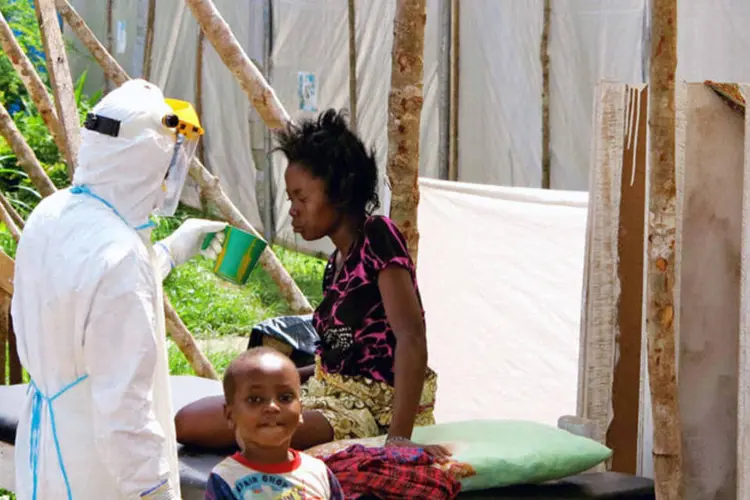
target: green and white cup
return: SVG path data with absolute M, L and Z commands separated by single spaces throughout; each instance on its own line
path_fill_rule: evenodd
M 256 266 L 267 244 L 263 239 L 236 227 L 227 226 L 223 232 L 225 236 L 221 251 L 217 257 L 213 269 L 214 273 L 221 278 L 238 285 L 243 285 L 247 283 L 250 273 Z M 201 249 L 206 250 L 217 233 L 213 233 L 206 236 Z

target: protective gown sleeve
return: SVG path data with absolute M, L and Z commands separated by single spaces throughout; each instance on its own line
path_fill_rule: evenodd
M 153 245 L 153 247 L 156 257 L 156 266 L 159 277 L 162 281 L 168 276 L 175 265 L 167 247 L 162 242 L 158 242 Z
M 154 374 L 157 354 L 156 339 L 159 334 L 154 303 L 156 291 L 152 268 L 146 257 L 133 250 L 108 268 L 99 283 L 89 314 L 84 336 L 84 356 L 91 385 L 93 405 L 93 427 L 97 451 L 124 498 L 153 498 L 149 493 L 155 493 L 158 498 L 173 498 L 168 486 L 169 469 L 163 429 L 156 418 L 153 406 Z

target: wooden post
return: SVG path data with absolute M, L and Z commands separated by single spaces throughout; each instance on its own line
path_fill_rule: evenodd
M 219 377 L 215 369 L 200 349 L 186 326 L 182 321 L 169 300 L 168 296 L 164 293 L 165 321 L 168 332 L 181 351 L 189 361 L 193 369 L 198 376 L 218 380 Z
M 203 65 L 205 42 L 205 35 L 200 29 L 197 38 L 196 57 L 195 64 L 196 64 L 195 83 L 195 106 L 196 112 L 200 120 L 203 121 Z M 199 141 L 197 155 L 201 162 L 205 164 L 205 156 L 204 141 Z
M 451 32 L 450 55 L 450 102 L 449 125 L 449 156 L 448 179 L 454 181 L 458 181 L 458 169 L 459 153 L 458 149 L 459 139 L 459 101 L 460 67 L 459 63 L 460 57 L 460 5 L 459 0 L 451 0 Z
M 19 215 L 6 196 L 4 196 L 0 191 L 0 203 L 6 212 L 10 214 L 12 220 L 16 226 L 18 228 L 22 230 L 25 225 L 24 219 Z
M 3 15 L 0 12 L 0 43 L 4 52 L 6 53 L 16 72 L 22 81 L 43 120 L 49 129 L 55 143 L 62 154 L 67 157 L 67 146 L 65 140 L 64 133 L 48 91 L 32 64 L 15 38 L 11 29 Z
M 54 185 L 47 175 L 34 153 L 17 128 L 10 115 L 0 102 L 0 133 L 8 143 L 15 154 L 18 164 L 20 164 L 42 196 L 47 196 L 56 190 Z
M 549 40 L 552 4 L 551 0 L 544 0 L 543 22 L 543 26 L 540 51 L 540 55 L 542 72 L 542 189 L 550 189 L 551 181 L 550 131 L 550 108 L 549 103 L 550 81 L 549 64 L 550 66 L 549 49 Z
M 113 32 L 113 8 L 114 0 L 107 0 L 106 15 L 106 25 L 107 47 L 107 51 L 112 55 L 114 47 Z M 105 83 L 105 93 L 109 93 L 111 90 L 112 82 L 106 78 Z
M 657 499 L 679 499 L 683 496 L 682 473 L 682 438 L 676 370 L 675 293 L 675 274 L 677 209 L 676 188 L 676 140 L 675 75 L 677 63 L 677 0 L 651 0 L 651 48 L 649 76 L 649 103 L 650 149 L 647 286 L 648 364 L 654 423 L 654 468 Z
M 387 172 L 392 190 L 390 213 L 391 217 L 404 234 L 412 259 L 417 262 L 419 236 L 417 224 L 417 209 L 419 201 L 419 190 L 418 183 L 420 126 L 423 96 L 424 33 L 426 20 L 426 0 L 397 0 L 394 24 L 394 37 L 392 55 L 392 66 L 391 89 L 389 96 L 388 135 L 389 142 Z
M 204 199 L 212 201 L 226 220 L 233 225 L 260 236 L 226 195 L 220 185 L 219 180 L 208 171 L 198 159 L 194 159 L 190 169 L 190 175 L 200 186 Z M 119 84 L 130 79 L 127 74 L 101 44 L 84 22 L 70 6 L 66 0 L 57 0 L 61 12 L 66 21 L 70 23 L 76 34 L 92 53 L 99 65 L 107 72 L 112 72 L 113 80 Z M 294 314 L 309 314 L 313 309 L 292 278 L 284 268 L 269 245 L 262 254 L 259 262 L 277 285 Z M 258 92 L 262 100 L 272 95 L 277 104 L 267 105 L 263 108 L 267 113 L 259 113 L 269 127 L 278 121 L 267 111 L 281 106 L 264 78 L 260 75 L 260 81 L 256 83 L 267 88 Z M 239 46 L 235 39 L 236 46 L 229 46 L 232 50 Z M 222 41 L 226 41 L 226 37 L 222 37 Z M 287 117 L 286 112 L 280 108 Z M 210 18 L 207 22 L 212 22 Z M 253 101 L 257 108 L 257 103 Z
M 145 40 L 144 58 L 142 69 L 143 78 L 148 81 L 151 77 L 152 58 L 153 50 L 154 30 L 156 6 L 156 0 L 149 0 L 147 18 L 147 26 Z
M 20 230 L 13 219 L 10 213 L 6 209 L 4 204 L 0 202 L 0 219 L 6 226 L 8 230 L 12 237 L 16 242 L 20 240 Z M 4 195 L 0 192 L 0 199 L 5 199 Z
M 349 122 L 351 130 L 355 133 L 357 132 L 357 101 L 358 97 L 357 86 L 357 58 L 356 35 L 356 13 L 355 0 L 348 0 L 348 24 L 349 58 L 349 90 L 350 112 L 350 118 Z
M 58 118 L 61 122 L 66 145 L 66 157 L 68 173 L 71 179 L 77 164 L 77 153 L 80 143 L 80 127 L 73 83 L 68 63 L 66 50 L 58 20 L 54 0 L 36 0 L 35 6 L 45 53 L 46 61 L 54 96 Z

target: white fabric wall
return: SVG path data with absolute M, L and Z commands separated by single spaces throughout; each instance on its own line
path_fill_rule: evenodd
M 315 73 L 317 79 L 318 89 L 317 102 L 319 112 L 329 108 L 349 109 L 349 61 L 347 0 L 274 0 L 275 37 L 272 58 L 273 63 L 272 84 L 280 99 L 294 119 L 316 115 L 300 109 L 297 94 L 297 75 L 299 71 Z M 367 146 L 374 146 L 381 176 L 381 213 L 387 213 L 389 193 L 385 178 L 385 169 L 387 157 L 387 119 L 395 6 L 395 0 L 356 0 L 356 11 L 358 132 Z M 429 2 L 425 39 L 424 99 L 420 154 L 420 173 L 436 177 L 438 168 L 438 94 L 439 6 L 437 2 Z M 274 156 L 275 203 L 274 207 L 275 223 L 278 239 L 288 246 L 306 251 L 329 253 L 333 248 L 329 241 L 306 242 L 293 234 L 288 213 L 289 206 L 285 193 L 284 175 L 285 161 L 280 153 Z
M 580 312 L 588 194 L 579 192 L 484 186 L 421 178 L 420 185 L 422 200 L 419 207 L 420 247 L 417 273 L 425 310 L 430 366 L 439 373 L 436 418 L 440 422 L 482 418 L 525 419 L 555 425 L 559 416 L 576 413 Z
M 459 180 L 478 183 L 539 187 L 541 180 L 541 73 L 539 58 L 543 0 L 461 0 L 459 126 Z M 587 190 L 594 87 L 601 80 L 641 83 L 647 75 L 648 16 L 646 0 L 599 1 L 595 0 L 554 0 L 550 38 L 551 181 L 554 189 Z M 297 71 L 313 71 L 319 80 L 318 108 L 348 108 L 348 64 L 347 15 L 346 0 L 273 0 L 275 31 L 272 84 L 292 116 L 301 117 L 296 93 Z M 257 176 L 249 144 L 258 140 L 258 131 L 247 124 L 253 117 L 244 94 L 209 46 L 204 63 L 208 167 L 220 177 L 225 190 L 250 220 L 261 228 L 255 192 Z M 741 51 L 750 44 L 750 4 L 745 0 L 682 0 L 679 6 L 679 78 L 685 80 L 750 81 L 750 61 Z M 357 0 L 357 54 L 359 127 L 364 140 L 376 148 L 380 166 L 384 169 L 387 152 L 387 102 L 390 80 L 394 0 Z M 425 96 L 422 123 L 420 175 L 438 176 L 438 119 L 439 0 L 429 0 L 425 42 Z M 262 59 L 262 0 L 219 0 L 215 2 L 252 58 Z M 125 52 L 115 57 L 131 75 L 140 75 L 148 0 L 120 0 L 115 3 L 115 21 L 126 20 L 127 43 Z M 176 55 L 166 86 L 166 93 L 193 100 L 196 23 L 186 9 Z M 330 250 L 330 245 L 296 241 L 290 231 L 283 182 L 283 161 L 276 157 L 273 176 L 275 184 L 274 219 L 283 242 L 308 250 Z M 153 79 L 157 79 L 164 61 L 172 20 L 182 1 L 163 0 L 158 3 Z M 106 1 L 76 0 L 72 2 L 102 41 L 106 40 Z M 88 90 L 102 87 L 102 74 L 79 43 L 70 54 L 74 76 L 89 68 Z M 389 190 L 383 185 L 383 205 L 387 206 Z

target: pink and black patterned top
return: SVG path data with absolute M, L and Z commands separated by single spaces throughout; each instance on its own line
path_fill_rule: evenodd
M 408 252 L 405 239 L 394 223 L 388 217 L 372 216 L 366 219 L 361 233 L 353 245 L 338 277 L 334 282 L 336 252 L 330 257 L 323 279 L 324 298 L 314 313 L 313 324 L 320 338 L 318 351 L 323 369 L 327 372 L 350 376 L 362 376 L 394 386 L 394 359 L 396 338 L 388 321 L 378 285 L 378 273 L 389 266 L 399 266 L 409 271 L 421 304 L 413 263 Z

